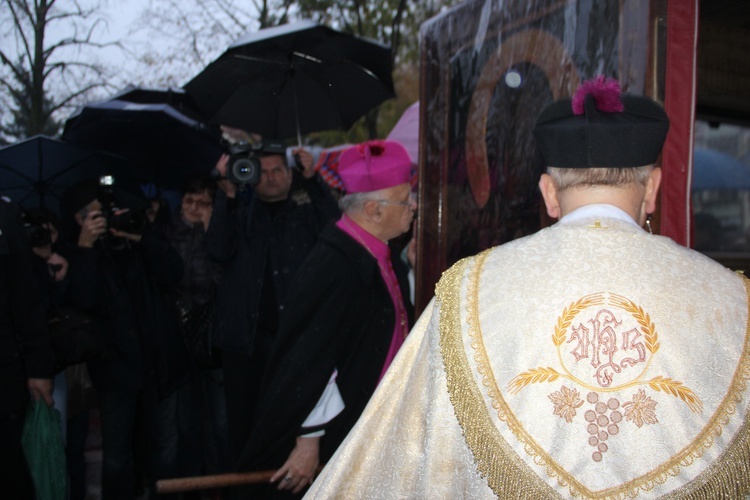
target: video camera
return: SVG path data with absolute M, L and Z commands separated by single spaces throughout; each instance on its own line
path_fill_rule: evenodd
M 105 218 L 107 222 L 107 227 L 130 234 L 142 234 L 146 228 L 149 222 L 148 214 L 150 207 L 148 204 L 144 204 L 130 208 L 126 211 L 118 214 L 123 208 L 118 207 L 117 198 L 114 186 L 115 180 L 113 176 L 108 175 L 100 177 L 97 198 L 102 206 L 102 214 Z
M 278 154 L 284 156 L 286 153 L 286 148 L 284 144 L 280 142 L 264 142 L 243 141 L 227 144 L 230 157 L 227 164 L 227 178 L 232 182 L 242 188 L 248 185 L 254 185 L 259 183 L 261 170 L 260 163 L 260 159 L 262 156 Z

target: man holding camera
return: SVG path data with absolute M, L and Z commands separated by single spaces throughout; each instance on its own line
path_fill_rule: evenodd
M 231 182 L 226 177 L 234 171 L 229 156 L 225 155 L 218 162 L 217 169 L 221 177 L 207 236 L 209 256 L 225 264 L 223 277 L 217 293 L 216 322 L 213 343 L 222 349 L 231 460 L 236 460 L 248 436 L 257 401 L 258 390 L 269 353 L 273 345 L 285 298 L 298 269 L 315 243 L 323 226 L 338 215 L 337 204 L 314 170 L 312 155 L 302 149 L 295 151 L 301 168 L 300 191 L 292 191 L 294 172 L 286 163 L 285 148 L 267 144 L 257 148 L 260 174 L 257 184 L 249 184 L 253 198 L 248 202 L 239 200 L 238 190 L 248 187 Z
M 123 210 L 114 209 L 113 201 L 119 193 L 95 182 L 83 182 L 71 188 L 64 196 L 63 205 L 66 215 L 78 224 L 79 233 L 69 260 L 69 294 L 73 305 L 99 319 L 106 352 L 100 359 L 89 361 L 90 376 L 98 392 L 102 430 L 102 494 L 105 499 L 116 498 L 131 499 L 135 497 L 134 432 L 139 411 L 143 408 L 147 437 L 148 467 L 151 481 L 176 475 L 175 425 L 168 417 L 173 414 L 176 390 L 187 381 L 188 362 L 175 316 L 165 302 L 163 289 L 177 284 L 183 273 L 182 261 L 176 251 L 151 226 L 139 224 L 143 209 L 134 208 L 128 218 Z

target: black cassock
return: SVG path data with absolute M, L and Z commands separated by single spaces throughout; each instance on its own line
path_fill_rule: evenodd
M 263 396 L 253 431 L 237 467 L 238 471 L 275 469 L 283 465 L 294 447 L 297 436 L 316 429 L 301 430 L 302 424 L 318 402 L 334 370 L 338 370 L 337 384 L 346 408 L 330 422 L 321 427 L 326 431 L 320 442 L 321 465 L 328 460 L 356 422 L 376 388 L 393 335 L 395 314 L 392 300 L 374 257 L 350 236 L 331 224 L 322 232 L 319 240 L 300 269 L 284 306 L 277 339 L 264 380 Z M 402 297 L 409 297 L 405 266 L 392 251 L 392 260 L 400 285 Z M 407 302 L 410 326 L 413 322 L 413 310 Z

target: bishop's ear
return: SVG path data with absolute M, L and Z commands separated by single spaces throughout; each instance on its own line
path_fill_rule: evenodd
M 381 218 L 381 204 L 376 200 L 367 200 L 364 204 L 364 212 L 368 219 L 374 222 L 378 222 Z
M 560 205 L 558 199 L 558 191 L 555 182 L 549 174 L 544 173 L 541 176 L 539 183 L 539 187 L 546 206 L 548 215 L 554 219 L 559 219 L 561 215 Z

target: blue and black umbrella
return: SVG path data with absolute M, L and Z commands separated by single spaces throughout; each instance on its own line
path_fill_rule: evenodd
M 79 147 L 46 136 L 38 135 L 12 145 L 0 148 L 0 194 L 27 208 L 45 208 L 59 214 L 59 202 L 64 190 L 81 181 L 96 179 L 105 175 L 114 176 L 118 185 L 126 185 L 133 191 L 137 191 L 138 185 L 149 181 L 147 172 L 129 165 L 124 158 Z

